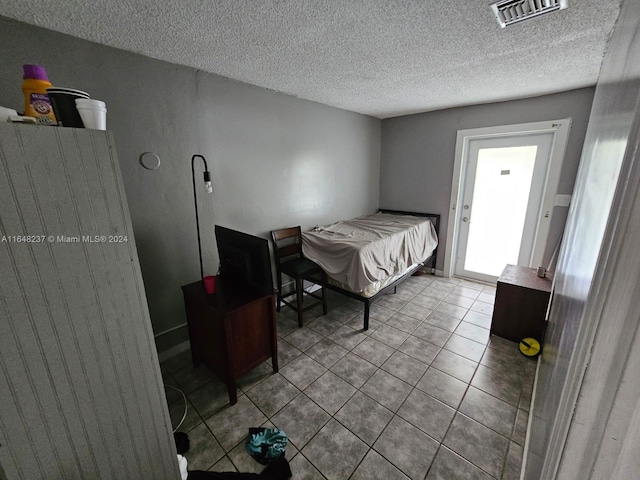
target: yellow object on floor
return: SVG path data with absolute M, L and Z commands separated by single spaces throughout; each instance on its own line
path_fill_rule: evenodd
M 522 354 L 528 357 L 534 357 L 538 355 L 541 350 L 541 346 L 538 340 L 531 338 L 526 338 L 520 341 L 519 348 Z

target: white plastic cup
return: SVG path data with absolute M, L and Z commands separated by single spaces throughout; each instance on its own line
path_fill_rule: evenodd
M 77 106 L 90 107 L 99 107 L 106 108 L 106 106 L 105 102 L 99 100 L 87 98 L 76 98 L 76 102 L 75 102 Z
M 75 99 L 76 107 L 85 127 L 85 128 L 101 130 L 106 130 L 106 116 L 107 110 L 104 102 L 98 100 L 88 99 Z

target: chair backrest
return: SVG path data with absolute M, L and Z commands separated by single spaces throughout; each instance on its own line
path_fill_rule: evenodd
M 285 259 L 291 257 L 302 258 L 302 242 L 301 227 L 297 226 L 271 231 L 275 258 L 277 267 Z

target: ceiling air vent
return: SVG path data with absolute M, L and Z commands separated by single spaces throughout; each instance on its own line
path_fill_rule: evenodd
M 492 4 L 491 7 L 499 24 L 503 28 L 509 25 L 526 20 L 544 14 L 568 8 L 568 0 L 502 0 Z

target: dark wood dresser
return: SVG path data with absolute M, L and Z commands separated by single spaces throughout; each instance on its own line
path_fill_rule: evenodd
M 537 269 L 513 265 L 507 265 L 498 280 L 491 329 L 491 334 L 496 335 L 517 342 L 527 337 L 532 337 L 541 341 L 544 334 L 546 313 L 550 297 L 552 281 L 552 275 L 548 273 L 544 278 L 537 277 Z
M 265 295 L 250 288 L 218 277 L 215 294 L 206 294 L 201 281 L 182 286 L 186 311 L 193 363 L 197 365 L 201 362 L 205 365 L 227 385 L 231 405 L 237 403 L 236 380 L 253 369 L 261 363 L 271 358 L 274 373 L 278 371 L 275 302 L 274 295 Z

